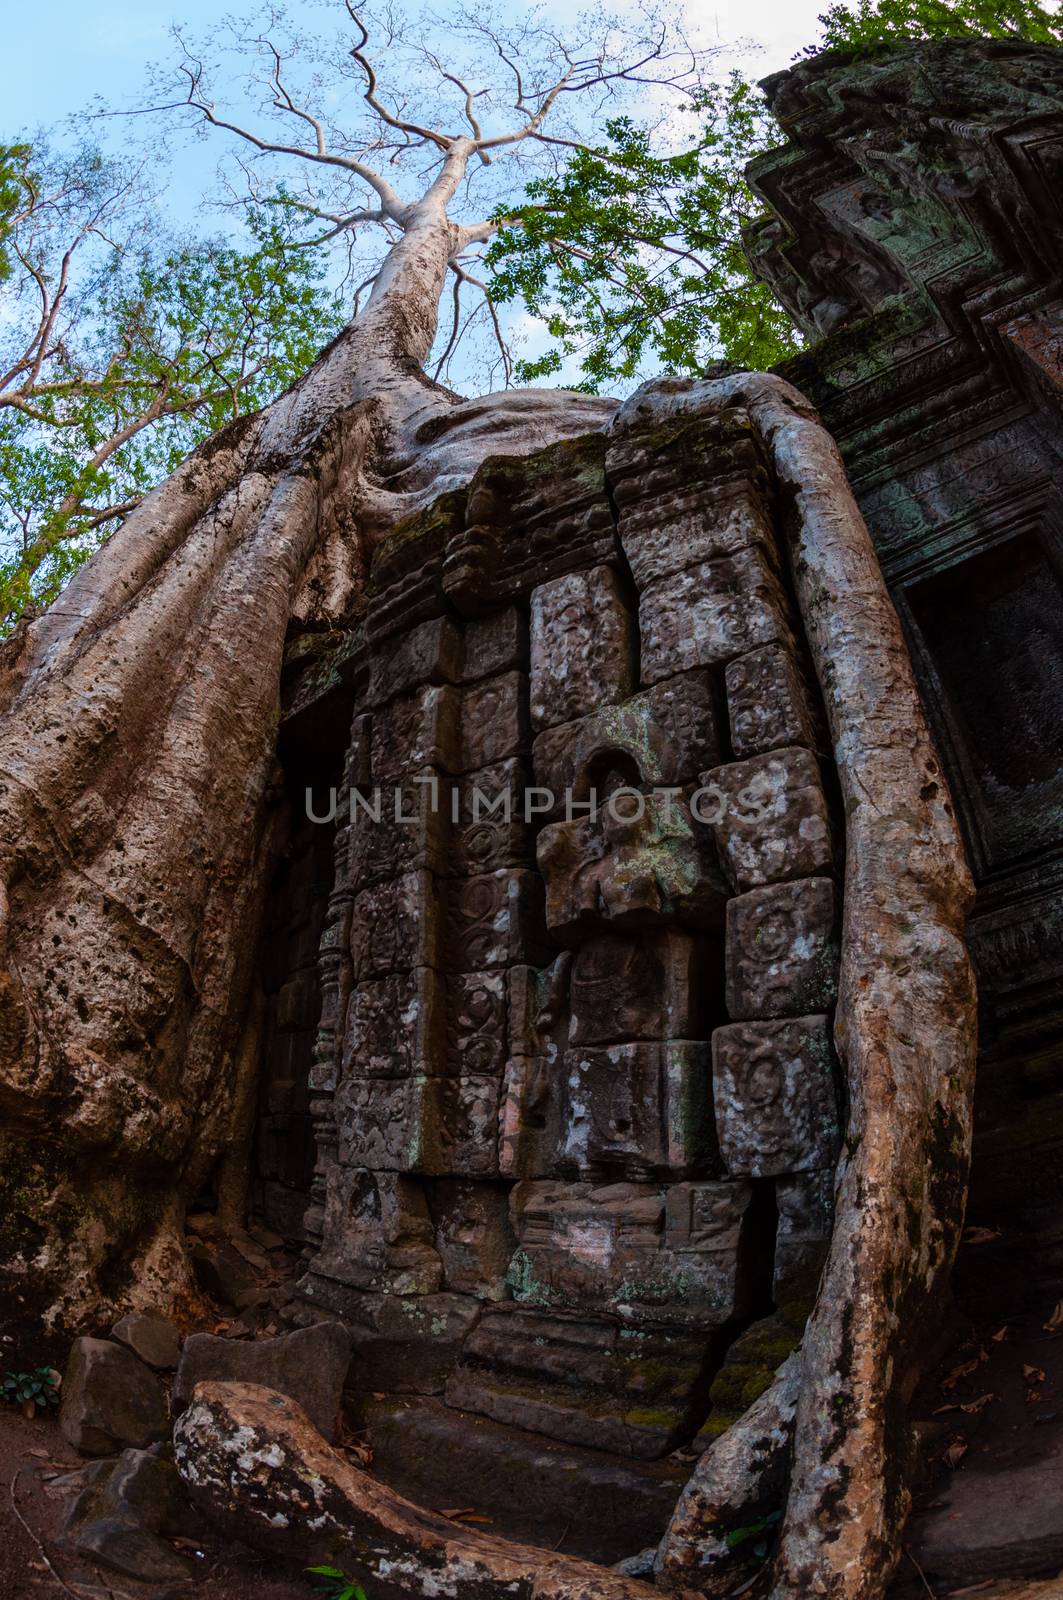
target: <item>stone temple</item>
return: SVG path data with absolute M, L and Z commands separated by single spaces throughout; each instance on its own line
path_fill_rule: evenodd
M 831 1231 L 832 1178 L 845 1114 L 831 1041 L 844 896 L 845 813 L 786 548 L 790 493 L 739 400 L 709 416 L 625 424 L 521 458 L 491 457 L 469 485 L 398 528 L 375 555 L 363 614 L 348 626 L 293 635 L 286 668 L 281 753 L 291 780 L 292 843 L 272 894 L 267 972 L 270 1029 L 255 1142 L 254 1206 L 266 1223 L 303 1246 L 294 1323 L 338 1316 L 354 1331 L 353 1404 L 382 1476 L 424 1505 L 474 1503 L 522 1538 L 566 1530 L 566 1549 L 605 1561 L 658 1538 L 696 1452 L 746 1409 L 800 1337 Z M 970 933 L 984 1013 L 973 1194 L 1021 1221 L 1044 1273 L 1058 1272 L 1063 942 L 1063 71 L 1055 53 L 1005 43 L 940 47 L 930 76 L 903 50 L 855 64 L 825 56 L 768 81 L 788 144 L 758 159 L 751 176 L 772 213 L 748 238 L 750 257 L 808 335 L 809 349 L 780 370 L 816 405 L 839 444 L 904 628 L 979 887 Z

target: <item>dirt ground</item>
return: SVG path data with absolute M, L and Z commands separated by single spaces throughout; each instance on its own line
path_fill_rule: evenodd
M 975 1241 L 962 1251 L 956 1288 L 965 1319 L 958 1345 L 925 1380 L 915 1405 L 928 1458 L 936 1466 L 919 1490 L 891 1600 L 968 1600 L 1063 1600 L 1063 1303 L 1034 1288 L 1040 1276 L 1008 1235 L 975 1230 Z M 83 1463 L 63 1440 L 53 1411 L 29 1420 L 11 1406 L 0 1406 L 0 1600 L 164 1600 L 311 1600 L 322 1593 L 300 1568 L 214 1538 L 184 1552 L 199 1568 L 187 1584 L 144 1584 L 110 1573 L 64 1548 L 60 1530 L 75 1491 L 58 1481 Z
M 62 1439 L 53 1413 L 30 1421 L 12 1408 L 0 1408 L 0 1600 L 62 1600 L 126 1600 L 226 1600 L 312 1600 L 320 1591 L 295 1567 L 220 1540 L 203 1543 L 199 1574 L 187 1584 L 140 1584 L 64 1551 L 60 1538 L 61 1526 L 73 1493 L 50 1488 L 50 1483 L 84 1463 Z

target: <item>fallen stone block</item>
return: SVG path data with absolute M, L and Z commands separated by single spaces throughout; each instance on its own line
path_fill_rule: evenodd
M 180 1555 L 163 1539 L 132 1522 L 117 1518 L 107 1518 L 88 1524 L 77 1537 L 77 1549 L 107 1567 L 124 1575 L 147 1582 L 187 1581 L 195 1572 L 192 1563 Z
M 295 1399 L 321 1434 L 333 1439 L 345 1376 L 350 1362 L 350 1334 L 339 1322 L 317 1324 L 274 1338 L 251 1341 L 234 1341 L 207 1334 L 191 1335 L 185 1342 L 173 1390 L 172 1407 L 176 1414 L 188 1406 L 197 1383 L 218 1381 L 260 1385 Z
M 112 1329 L 111 1338 L 127 1347 L 146 1364 L 157 1370 L 175 1370 L 180 1356 L 180 1334 L 171 1320 L 158 1314 L 131 1312 L 119 1320 Z
M 372 1584 L 383 1585 L 389 1595 L 446 1595 L 451 1600 L 660 1600 L 659 1591 L 647 1583 L 546 1549 L 515 1544 L 417 1507 L 355 1467 L 330 1448 L 292 1399 L 253 1384 L 203 1383 L 175 1425 L 175 1459 L 194 1503 L 223 1531 L 253 1547 L 308 1562 L 338 1564 L 372 1593 Z
M 130 1445 L 142 1448 L 165 1437 L 169 1426 L 164 1397 L 158 1378 L 127 1348 L 107 1340 L 81 1336 L 73 1343 L 64 1376 L 59 1421 L 63 1436 L 72 1447 L 85 1455 L 110 1455 Z
M 97 1461 L 81 1471 L 82 1489 L 70 1506 L 63 1525 L 63 1544 L 126 1575 L 145 1581 L 186 1580 L 194 1569 L 165 1542 L 166 1537 L 196 1537 L 201 1521 L 189 1502 L 168 1445 L 155 1445 L 149 1450 L 127 1449 L 115 1461 Z

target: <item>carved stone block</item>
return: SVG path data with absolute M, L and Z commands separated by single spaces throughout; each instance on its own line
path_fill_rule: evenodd
M 532 724 L 537 730 L 579 718 L 602 704 L 614 704 L 628 698 L 634 690 L 633 667 L 634 645 L 633 620 L 621 596 L 615 573 L 609 567 L 601 566 L 567 574 L 539 586 L 532 592 L 530 666 Z
M 572 952 L 563 952 L 548 968 L 519 965 L 512 967 L 507 974 L 509 1025 L 509 1048 L 512 1055 L 533 1055 L 544 1051 L 552 1045 L 558 1047 L 567 1035 L 569 1023 L 567 1013 Z
M 733 1315 L 737 1307 L 737 1256 L 732 1244 L 751 1195 L 746 1185 L 714 1185 L 711 1198 L 705 1202 L 713 1217 L 698 1247 L 683 1241 L 675 1252 L 667 1245 L 665 1193 L 657 1185 L 639 1183 L 602 1184 L 522 1181 L 511 1192 L 511 1213 L 518 1244 L 509 1273 L 515 1299 L 522 1304 L 590 1311 L 615 1311 L 623 1305 L 625 1322 L 692 1323 L 703 1328 L 715 1327 Z
M 348 1078 L 337 1091 L 338 1159 L 343 1166 L 368 1168 L 373 1171 L 412 1172 L 423 1169 L 425 1153 L 425 1078 L 418 1077 Z
M 815 745 L 815 734 L 807 693 L 799 667 L 791 651 L 780 646 L 768 645 L 728 663 L 725 676 L 732 745 L 736 756 L 745 757 L 786 746 Z
M 454 1292 L 472 1294 L 483 1300 L 496 1301 L 508 1297 L 505 1278 L 514 1243 L 508 1212 L 508 1189 L 503 1185 L 459 1179 L 437 1179 L 427 1185 L 428 1199 L 435 1230 L 435 1244 L 442 1262 L 445 1288 Z
M 704 946 L 688 934 L 663 929 L 648 931 L 642 938 L 603 935 L 590 940 L 574 951 L 570 975 L 570 1040 L 573 1045 L 644 1039 L 695 1038 L 707 1031 L 708 960 Z
M 760 496 L 748 486 L 731 484 L 713 494 L 679 485 L 672 492 L 629 502 L 621 511 L 619 536 L 639 589 L 689 567 L 758 550 L 766 554 L 774 549 L 774 534 Z
M 353 818 L 349 831 L 348 855 L 351 881 L 361 888 L 414 871 L 445 872 L 449 861 L 449 827 L 443 784 L 437 779 L 435 793 L 441 796 L 439 805 L 434 804 L 431 783 L 420 784 L 408 777 L 397 788 L 382 784 L 353 798 Z M 432 774 L 419 775 L 432 779 Z
M 691 668 L 725 662 L 756 647 L 789 638 L 784 597 L 769 563 L 759 550 L 750 550 L 722 559 L 689 567 L 671 576 L 655 580 L 641 593 L 639 609 L 643 682 L 650 684 Z
M 462 1075 L 453 1079 L 418 1075 L 401 1079 L 348 1079 L 339 1092 L 339 1158 L 343 1164 L 381 1170 L 444 1176 L 492 1176 L 498 1173 L 498 1144 L 500 1081 L 498 1077 Z
M 812 878 L 757 888 L 729 901 L 727 908 L 727 1011 L 733 1020 L 804 1015 L 832 1007 L 836 997 L 839 954 L 835 934 L 834 886 L 830 879 Z
M 523 673 L 514 671 L 470 685 L 462 691 L 460 736 L 457 771 L 469 772 L 518 754 L 528 740 L 528 680 Z
M 396 698 L 373 713 L 371 742 L 372 752 L 371 770 L 373 784 L 392 785 L 406 774 L 417 774 L 430 767 L 449 772 L 459 770 L 459 725 L 461 702 L 459 691 L 450 685 L 421 685 L 412 693 Z
M 444 592 L 465 616 L 480 617 L 549 578 L 608 559 L 615 551 L 615 533 L 604 481 L 605 438 L 593 430 L 581 438 L 569 438 L 530 456 L 490 456 L 478 470 L 469 488 L 464 530 L 448 541 L 443 571 Z M 588 429 L 599 429 L 602 415 L 599 402 L 590 402 L 587 411 Z
M 717 768 L 701 775 L 702 789 L 711 791 L 695 803 L 695 814 L 717 818 L 714 830 L 722 861 L 739 893 L 763 884 L 829 873 L 832 860 L 830 829 L 825 799 L 816 759 L 805 749 L 786 749 Z
M 546 914 L 550 933 L 561 942 L 569 942 L 607 924 L 621 929 L 674 919 L 693 927 L 714 927 L 721 921 L 726 889 L 706 830 L 694 822 L 685 801 L 677 795 L 656 791 L 644 796 L 630 790 L 614 793 L 595 815 L 554 823 L 542 829 L 537 842 L 537 859 L 547 887 Z
M 407 972 L 416 967 L 440 966 L 443 928 L 443 911 L 437 879 L 429 872 L 414 872 L 367 888 L 355 897 L 351 923 L 351 945 L 354 975 L 357 982 L 391 973 Z
M 583 1177 L 602 1176 L 611 1171 L 626 1178 L 643 1178 L 654 1172 L 686 1173 L 713 1160 L 714 1141 L 710 1108 L 710 1052 L 707 1044 L 674 1041 L 663 1045 L 635 1043 L 567 1050 L 563 1063 L 564 1093 L 558 1165 Z
M 666 1190 L 665 1242 L 667 1249 L 677 1254 L 735 1256 L 738 1250 L 742 1225 L 752 1194 L 751 1186 L 743 1180 L 675 1183 Z
M 534 860 L 534 838 L 531 825 L 525 818 L 524 795 L 528 782 L 526 771 L 518 759 L 512 758 L 468 774 L 457 782 L 446 801 L 450 822 L 450 847 L 447 870 L 451 875 L 468 876 L 512 866 L 529 866 Z
M 393 1173 L 332 1166 L 327 1179 L 322 1247 L 314 1262 L 314 1271 L 354 1288 L 378 1290 L 397 1295 L 434 1294 L 443 1284 L 443 1269 L 423 1191 L 415 1180 Z
M 499 1117 L 501 1090 L 500 1076 L 463 1073 L 456 1077 L 429 1080 L 425 1094 L 425 1132 L 419 1170 L 440 1175 L 487 1177 L 498 1175 Z
M 529 639 L 527 619 L 517 607 L 510 606 L 469 622 L 465 628 L 463 665 L 460 682 L 467 683 L 513 670 L 524 672 L 528 666 Z
M 424 683 L 457 683 L 462 669 L 463 643 L 461 633 L 453 621 L 444 617 L 424 621 L 398 637 L 397 641 L 382 647 L 373 656 L 370 672 L 369 701 L 375 707 Z
M 789 1021 L 737 1023 L 716 1029 L 712 1041 L 715 1118 L 721 1153 L 729 1175 L 763 1177 L 832 1166 L 837 1155 L 840 1133 L 831 1059 L 829 1018 L 809 1016 Z
M 447 1053 L 449 1073 L 502 1076 L 507 1056 L 507 1019 L 506 974 L 500 970 L 451 975 L 446 982 Z
M 546 953 L 541 882 L 533 871 L 505 870 L 450 881 L 446 886 L 448 914 L 444 947 L 444 963 L 450 971 L 474 971 L 533 960 Z
M 513 1178 L 541 1178 L 550 1176 L 556 1169 L 557 1153 L 561 1140 L 562 1088 L 560 1055 L 546 1056 L 520 1056 L 512 1058 L 506 1064 L 500 1107 L 499 1170 L 502 1175 Z
M 412 972 L 360 983 L 352 991 L 348 1005 L 343 1047 L 345 1069 L 352 1077 L 396 1078 L 407 1077 L 441 1058 L 444 1018 L 443 980 L 433 969 L 422 967 Z
M 614 752 L 628 756 L 636 765 L 642 782 L 658 785 L 682 784 L 693 779 L 698 771 L 720 759 L 715 697 L 709 673 L 697 671 L 667 679 L 620 705 L 608 707 L 582 719 L 545 730 L 534 740 L 533 755 L 536 783 L 552 791 L 561 810 L 569 793 L 577 800 L 585 800 L 597 779 L 598 770 Z

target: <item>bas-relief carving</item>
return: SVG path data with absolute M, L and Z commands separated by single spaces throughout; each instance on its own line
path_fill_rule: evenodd
M 1063 69 L 1059 50 L 1003 38 L 899 45 L 875 59 L 810 59 L 765 83 L 787 143 L 756 158 L 749 179 L 774 215 L 755 224 L 745 244 L 752 264 L 809 333 L 826 332 L 782 368 L 834 433 L 912 647 L 914 667 L 961 823 L 978 890 L 972 945 L 983 1002 L 983 1027 L 999 1082 L 1002 1038 L 1014 1036 L 1013 1060 L 1019 1073 L 1036 1033 L 1039 1052 L 1063 1038 L 1063 1008 L 1045 997 L 1062 992 L 1063 942 L 1046 934 L 1046 923 L 1060 920 L 1063 829 L 1063 692 L 1054 647 L 1060 636 L 1063 461 L 1059 278 L 1059 175 L 1063 168 Z
M 833 1000 L 836 913 L 831 831 L 817 754 L 816 713 L 799 654 L 760 461 L 743 415 L 678 429 L 647 453 L 635 438 L 608 446 L 621 521 L 610 551 L 597 510 L 569 519 L 587 553 L 536 583 L 517 548 L 514 602 L 505 603 L 503 566 L 476 578 L 477 540 L 460 535 L 450 570 L 467 618 L 425 619 L 373 643 L 347 765 L 360 796 L 421 779 L 412 822 L 360 810 L 343 828 L 321 957 L 326 999 L 317 1063 L 321 1244 L 307 1274 L 307 1297 L 372 1325 L 372 1370 L 377 1372 L 383 1299 L 466 1306 L 431 1365 L 434 1384 L 447 1366 L 446 1402 L 569 1442 L 651 1457 L 697 1429 L 708 1341 L 769 1297 L 774 1274 L 785 1291 L 823 1234 L 822 1188 L 801 1199 L 832 1163 L 837 1142 L 827 1011 Z M 779 1186 L 779 1259 L 764 1229 L 756 1184 Z M 520 804 L 527 786 L 554 790 L 556 803 L 529 819 Z M 502 500 L 473 488 L 479 516 L 502 519 Z M 475 800 L 509 790 L 515 801 L 508 816 Z M 703 819 L 694 792 L 704 785 L 724 808 Z M 541 481 L 529 503 L 548 508 L 553 490 Z M 529 512 L 546 551 L 546 510 Z

